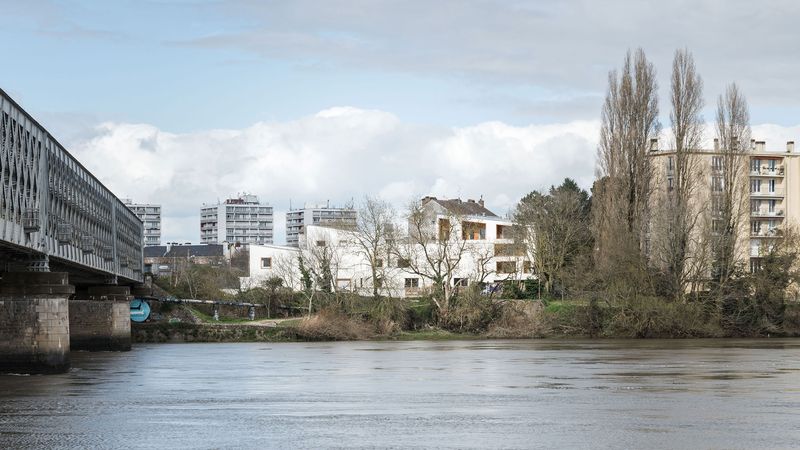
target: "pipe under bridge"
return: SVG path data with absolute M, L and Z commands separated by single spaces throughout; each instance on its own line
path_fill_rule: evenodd
M 28 113 L 0 88 L 0 371 L 33 372 L 62 371 L 69 367 L 69 348 L 119 350 L 130 349 L 129 297 L 132 291 L 143 282 L 143 223 L 122 202 L 76 159 Z

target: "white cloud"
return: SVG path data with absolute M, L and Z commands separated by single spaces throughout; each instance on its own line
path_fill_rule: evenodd
M 170 133 L 147 124 L 104 123 L 97 127 L 93 137 L 77 142 L 72 148 L 75 156 L 119 196 L 163 204 L 165 241 L 197 242 L 199 238 L 199 208 L 204 203 L 212 203 L 242 192 L 253 193 L 276 208 L 276 243 L 284 240 L 282 212 L 288 209 L 290 199 L 295 207 L 306 202 L 329 201 L 340 204 L 353 199 L 357 202 L 365 195 L 379 195 L 401 208 L 412 198 L 429 194 L 445 197 L 477 198 L 482 195 L 490 208 L 503 215 L 517 199 L 532 189 L 546 187 L 570 175 L 587 188 L 591 182 L 597 122 L 584 122 L 516 127 L 493 121 L 463 128 L 432 127 L 405 123 L 390 113 L 347 107 L 326 109 L 314 115 L 287 122 L 261 122 L 241 130 L 213 130 L 182 134 Z
M 520 197 L 535 189 L 543 189 L 570 176 L 586 189 L 592 184 L 599 121 L 578 121 L 560 124 L 513 126 L 496 121 L 455 128 L 422 126 L 406 123 L 388 112 L 344 107 L 332 108 L 297 120 L 282 122 L 261 122 L 241 130 L 213 130 L 182 134 L 169 133 L 147 124 L 105 123 L 96 128 L 94 137 L 76 143 L 72 148 L 76 157 L 117 195 L 164 205 L 164 241 L 199 241 L 199 207 L 204 203 L 211 203 L 242 192 L 253 193 L 276 208 L 275 242 L 284 242 L 283 210 L 308 202 L 330 201 L 339 204 L 368 195 L 379 195 L 402 209 L 409 200 L 428 194 L 441 197 L 484 198 L 488 207 L 501 215 L 509 211 Z M 766 124 L 754 127 L 753 137 L 768 140 L 768 149 L 780 150 L 792 136 L 800 136 L 800 127 L 784 127 Z

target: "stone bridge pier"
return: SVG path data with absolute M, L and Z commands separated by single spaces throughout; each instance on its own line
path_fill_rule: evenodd
M 70 342 L 73 350 L 104 351 L 131 351 L 130 302 L 132 298 L 129 287 L 114 285 L 90 286 L 85 292 L 77 293 L 74 299 L 69 301 Z
M 67 273 L 57 272 L 9 272 L 4 274 L 0 283 L 0 372 L 23 373 L 59 373 L 69 370 L 70 334 L 69 309 L 68 300 L 75 290 L 69 283 Z

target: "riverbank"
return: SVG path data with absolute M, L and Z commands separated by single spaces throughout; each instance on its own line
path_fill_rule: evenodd
M 180 306 L 150 322 L 132 324 L 133 341 L 138 343 L 193 342 L 306 342 L 329 341 L 390 341 L 557 338 L 606 338 L 611 339 L 656 338 L 799 337 L 800 333 L 800 305 L 787 305 L 782 326 L 745 336 L 725 333 L 716 318 L 703 317 L 702 311 L 695 306 L 655 303 L 642 305 L 629 311 L 578 302 L 552 302 L 548 305 L 529 301 L 504 302 L 498 314 L 481 329 L 468 331 L 424 325 L 411 327 L 391 320 L 370 320 L 331 311 L 324 311 L 311 317 L 250 320 L 235 317 L 223 318 L 218 322 L 202 312 L 187 306 Z

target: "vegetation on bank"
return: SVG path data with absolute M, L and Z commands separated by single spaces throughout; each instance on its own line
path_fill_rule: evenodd
M 732 301 L 727 314 L 721 314 L 714 304 L 700 300 L 683 303 L 669 302 L 660 297 L 639 297 L 637 301 L 612 302 L 595 299 L 572 299 L 534 298 L 500 299 L 483 296 L 475 289 L 465 289 L 454 296 L 454 306 L 446 320 L 437 316 L 435 305 L 429 298 L 407 299 L 385 298 L 376 303 L 373 298 L 332 294 L 320 297 L 313 313 L 292 319 L 268 320 L 260 318 L 254 322 L 245 319 L 222 317 L 219 323 L 206 314 L 183 304 L 172 309 L 185 309 L 190 316 L 164 314 L 163 321 L 134 325 L 134 338 L 140 342 L 268 342 L 358 340 L 436 340 L 484 338 L 498 339 L 572 337 L 615 338 L 704 338 L 717 337 L 800 336 L 800 303 L 783 304 L 779 326 L 775 311 L 763 309 L 752 301 Z M 301 298 L 288 295 L 272 299 L 277 310 L 288 309 L 281 301 L 302 302 Z M 529 283 L 527 292 L 537 296 L 536 283 Z M 758 310 L 770 315 L 753 321 Z M 180 321 L 168 317 L 184 317 Z

